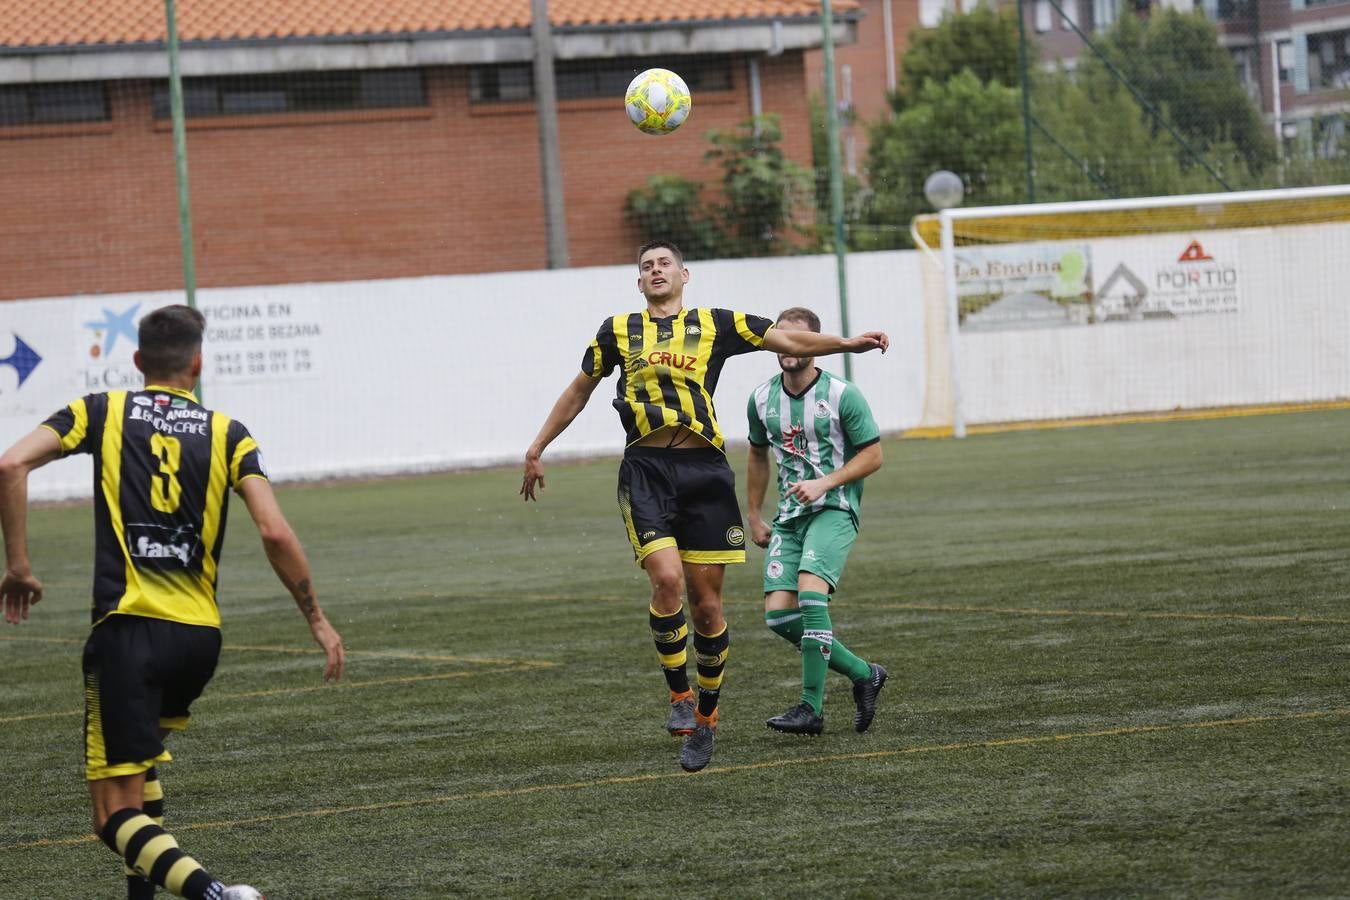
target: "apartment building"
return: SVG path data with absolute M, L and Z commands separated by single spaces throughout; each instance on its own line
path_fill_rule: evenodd
M 1036 37 L 1045 60 L 1061 60 L 1070 65 L 1085 50 L 1079 31 L 1089 36 L 1107 29 L 1123 15 L 1147 16 L 1162 6 L 1188 11 L 1199 10 L 1216 24 L 1222 44 L 1230 51 L 1239 75 L 1288 154 L 1327 156 L 1337 153 L 1350 115 L 1350 0 L 1023 0 L 1024 23 Z

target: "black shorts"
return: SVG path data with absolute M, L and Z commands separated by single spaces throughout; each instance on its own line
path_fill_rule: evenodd
M 631 544 L 639 564 L 654 551 L 673 545 L 685 562 L 711 564 L 741 563 L 745 561 L 745 538 L 735 487 L 735 476 L 723 453 L 713 448 L 682 449 L 636 446 L 627 448 L 619 469 L 618 500 Z
M 157 762 L 170 760 L 161 738 L 160 729 L 180 730 L 188 726 L 190 705 L 200 695 L 214 673 L 221 646 L 220 629 L 133 615 L 113 614 L 93 628 L 84 648 L 86 778 L 90 781 L 144 772 Z

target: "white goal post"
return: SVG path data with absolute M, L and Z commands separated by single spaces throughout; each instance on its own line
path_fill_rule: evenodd
M 915 219 L 910 230 L 923 256 L 928 385 L 920 431 L 964 436 L 968 426 L 1085 419 L 1232 408 L 1344 403 L 1350 396 L 1350 298 L 1346 289 L 1350 251 L 1350 184 L 1310 188 L 944 210 Z

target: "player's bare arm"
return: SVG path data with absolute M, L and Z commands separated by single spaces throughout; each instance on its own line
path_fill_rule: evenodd
M 541 490 L 545 489 L 542 455 L 548 445 L 562 433 L 585 407 L 601 379 L 595 378 L 584 372 L 579 372 L 559 396 L 535 439 L 526 451 L 522 486 L 519 492 L 525 501 L 536 500 L 535 485 Z
M 291 595 L 309 626 L 313 638 L 326 655 L 324 680 L 340 681 L 345 667 L 345 653 L 340 636 L 327 620 L 315 596 L 310 568 L 302 546 L 283 514 L 269 482 L 262 478 L 250 477 L 242 480 L 237 487 L 258 529 L 268 559 L 278 577 Z
M 813 503 L 831 489 L 865 478 L 879 469 L 883 460 L 881 444 L 877 442 L 870 445 L 861 450 L 842 467 L 820 478 L 789 483 L 788 494 L 803 504 Z
M 6 621 L 16 625 L 27 618 L 31 607 L 42 599 L 42 584 L 32 573 L 27 546 L 27 480 L 30 472 L 58 458 L 61 451 L 59 439 L 49 428 L 38 427 L 13 445 L 0 458 L 0 528 L 3 532 L 7 566 L 0 582 L 0 600 L 4 607 Z
M 767 489 L 769 478 L 769 469 L 768 448 L 751 445 L 749 449 L 747 468 L 747 500 L 748 504 L 747 521 L 752 542 L 762 548 L 767 547 L 771 536 L 771 527 L 762 517 L 761 510 Z
M 797 330 L 782 328 L 772 328 L 764 337 L 762 348 L 776 353 L 802 357 L 809 357 L 843 353 L 861 353 L 879 349 L 884 353 L 889 348 L 889 338 L 884 332 L 872 331 L 850 338 L 818 333 L 805 330 Z

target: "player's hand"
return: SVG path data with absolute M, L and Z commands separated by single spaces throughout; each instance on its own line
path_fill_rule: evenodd
M 325 617 L 319 616 L 310 623 L 311 632 L 317 644 L 325 651 L 326 659 L 323 680 L 336 682 L 341 680 L 345 666 L 345 654 L 340 635 L 329 623 Z
M 525 501 L 536 500 L 535 488 L 536 484 L 541 492 L 545 487 L 545 482 L 541 458 L 527 455 L 525 461 L 524 473 L 520 494 Z
M 0 598 L 3 602 L 6 622 L 16 625 L 28 618 L 30 607 L 42 599 L 43 588 L 40 581 L 29 572 L 17 572 L 13 570 L 6 570 L 0 582 Z
M 790 483 L 788 487 L 788 495 L 804 504 L 813 503 L 823 495 L 829 488 L 823 479 L 809 479 Z
M 759 518 L 749 520 L 750 535 L 752 543 L 762 548 L 767 548 L 771 535 L 772 529 L 764 520 Z
M 874 349 L 880 349 L 884 354 L 889 346 L 889 339 L 885 332 L 877 331 L 870 331 L 846 340 L 847 351 L 855 353 L 867 352 Z

